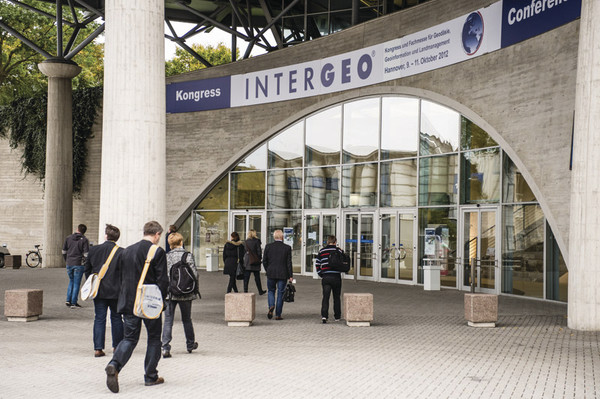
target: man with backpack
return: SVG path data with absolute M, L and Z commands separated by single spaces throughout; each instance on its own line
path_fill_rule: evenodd
M 319 251 L 316 261 L 316 268 L 317 272 L 322 279 L 322 284 L 323 294 L 321 312 L 321 319 L 323 324 L 327 323 L 328 317 L 330 296 L 333 290 L 334 316 L 335 321 L 339 321 L 341 317 L 341 302 L 340 298 L 342 283 L 341 273 L 349 271 L 349 259 L 345 253 L 337 245 L 337 240 L 335 236 L 329 236 L 327 239 L 327 245 Z
M 169 236 L 169 245 L 171 249 L 167 254 L 167 271 L 169 278 L 169 287 L 167 300 L 165 304 L 165 319 L 162 336 L 162 354 L 163 358 L 171 358 L 171 352 L 172 329 L 173 325 L 175 308 L 179 305 L 186 341 L 186 348 L 189 353 L 198 348 L 198 344 L 195 340 L 195 335 L 191 318 L 192 301 L 198 296 L 198 274 L 192 254 L 184 250 L 183 245 L 183 238 L 181 234 L 173 231 Z

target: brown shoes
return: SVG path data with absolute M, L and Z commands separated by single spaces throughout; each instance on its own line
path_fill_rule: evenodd
M 95 350 L 94 355 L 94 357 L 101 357 L 105 356 L 105 352 L 101 350 Z
M 110 391 L 114 393 L 118 393 L 119 391 L 118 376 L 118 371 L 117 371 L 115 366 L 114 365 L 109 363 L 106 367 L 105 370 L 107 377 L 106 384 Z
M 153 381 L 145 382 L 145 386 L 149 386 L 158 385 L 164 383 L 164 378 L 162 377 L 158 377 L 157 380 Z
M 274 320 L 283 320 L 283 317 L 279 316 L 278 316 L 274 318 L 276 319 Z

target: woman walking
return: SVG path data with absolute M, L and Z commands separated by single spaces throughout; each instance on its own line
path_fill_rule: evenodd
M 244 292 L 248 292 L 248 285 L 251 274 L 254 274 L 256 284 L 260 295 L 263 295 L 267 292 L 262 289 L 262 286 L 260 276 L 262 253 L 261 242 L 258 238 L 255 230 L 251 229 L 247 234 L 247 238 L 245 242 L 245 249 L 246 251 L 244 259 L 245 270 L 244 275 Z
M 227 293 L 230 293 L 232 290 L 237 293 L 238 291 L 236 281 L 238 265 L 243 266 L 244 253 L 245 251 L 243 244 L 237 232 L 233 232 L 231 235 L 231 240 L 226 243 L 223 249 L 224 273 L 225 275 L 229 275 L 229 282 L 227 288 Z

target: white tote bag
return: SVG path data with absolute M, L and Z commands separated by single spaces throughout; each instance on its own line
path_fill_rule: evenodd
M 82 300 L 92 299 L 96 297 L 98 292 L 99 286 L 102 279 L 105 275 L 112 260 L 116 252 L 119 247 L 115 244 L 109 256 L 102 267 L 98 274 L 94 273 L 89 276 L 84 283 L 80 291 L 80 295 Z
M 134 305 L 133 314 L 138 317 L 148 319 L 155 319 L 159 317 L 163 309 L 163 301 L 162 294 L 158 286 L 154 284 L 143 284 L 149 267 L 149 265 L 155 254 L 158 247 L 157 245 L 152 245 L 148 253 L 142 273 L 141 277 L 138 283 Z

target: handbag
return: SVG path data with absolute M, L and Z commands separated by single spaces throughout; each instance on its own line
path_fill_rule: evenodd
M 260 264 L 261 261 L 257 254 L 254 253 L 250 247 L 246 243 L 246 250 L 248 254 L 248 256 L 249 264 L 252 265 Z
M 240 260 L 239 255 L 239 249 L 238 251 L 238 260 L 236 272 L 236 279 L 239 280 L 244 280 L 245 268 L 243 264 L 243 260 Z
M 96 298 L 99 288 L 100 283 L 102 279 L 105 275 L 112 260 L 116 252 L 119 247 L 115 244 L 107 259 L 103 265 L 99 273 L 93 273 L 87 278 L 82 287 L 80 291 L 80 295 L 82 300 L 86 300 L 92 298 Z
M 137 286 L 133 312 L 135 316 L 146 319 L 157 319 L 160 315 L 163 309 L 163 301 L 162 294 L 159 287 L 154 284 L 143 284 L 151 261 L 153 258 L 158 248 L 158 245 L 152 245 L 148 253 L 140 279 Z
M 288 282 L 285 289 L 283 299 L 284 302 L 294 302 L 295 297 L 296 289 L 291 282 Z

